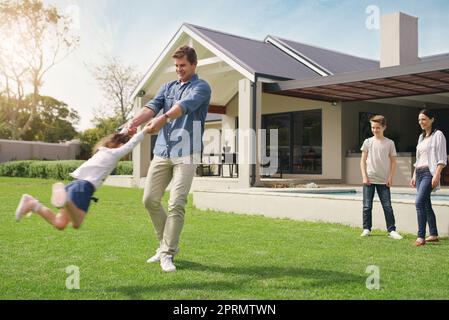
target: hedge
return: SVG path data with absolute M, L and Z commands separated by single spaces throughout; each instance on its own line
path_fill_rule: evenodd
M 61 180 L 74 180 L 69 174 L 81 165 L 85 161 L 81 160 L 48 161 L 25 160 L 27 161 L 12 161 L 0 164 L 0 176 L 17 177 L 39 178 Z M 112 175 L 132 175 L 133 170 L 132 167 L 132 161 L 120 161 L 116 169 L 112 173 Z

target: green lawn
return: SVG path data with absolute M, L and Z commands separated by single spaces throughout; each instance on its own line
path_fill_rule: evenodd
M 101 202 L 93 204 L 82 229 L 59 232 L 35 215 L 16 224 L 13 212 L 22 193 L 34 194 L 45 204 L 49 203 L 51 180 L 0 178 L 0 299 L 420 299 L 424 298 L 449 299 L 449 242 L 447 238 L 439 243 L 417 248 L 412 245 L 416 236 L 409 234 L 401 241 L 389 239 L 383 231 L 375 231 L 370 238 L 359 238 L 361 229 L 332 224 L 302 222 L 261 217 L 202 211 L 193 208 L 191 197 L 187 207 L 186 222 L 181 239 L 181 250 L 175 261 L 179 271 L 173 274 L 164 274 L 158 265 L 150 265 L 145 262 L 157 246 L 151 223 L 141 203 L 143 190 L 103 187 L 97 194 Z M 80 290 L 69 290 L 64 286 L 68 275 L 65 271 L 69 265 L 78 266 L 80 271 Z M 364 272 L 369 265 L 377 265 L 380 271 L 380 290 L 367 290 L 365 283 L 369 274 Z

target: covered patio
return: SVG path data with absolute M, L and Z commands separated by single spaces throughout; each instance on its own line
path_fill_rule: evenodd
M 361 179 L 359 170 L 360 154 L 360 147 L 364 139 L 371 136 L 368 119 L 371 114 L 384 114 L 388 121 L 386 135 L 395 141 L 398 154 L 398 169 L 395 181 L 400 185 L 407 186 L 412 173 L 417 139 L 420 133 L 417 118 L 420 109 L 427 108 L 435 112 L 440 129 L 447 135 L 449 131 L 449 95 L 449 60 L 447 54 L 424 59 L 414 65 L 396 66 L 373 70 L 330 76 L 319 79 L 310 79 L 295 81 L 287 81 L 264 85 L 264 91 L 269 93 L 331 102 L 336 108 L 341 108 L 342 148 L 344 183 L 349 184 L 359 184 Z M 449 185 L 449 171 L 446 167 L 443 173 L 442 184 Z

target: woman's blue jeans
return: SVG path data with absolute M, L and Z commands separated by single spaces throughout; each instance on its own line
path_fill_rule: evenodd
M 435 214 L 432 208 L 431 199 L 432 185 L 432 181 L 433 177 L 428 168 L 424 168 L 420 169 L 416 169 L 416 184 L 417 192 L 415 204 L 416 205 L 418 224 L 418 238 L 425 238 L 426 234 L 426 225 L 429 224 L 429 232 L 431 236 L 438 236 L 438 233 Z
M 395 231 L 396 229 L 395 224 L 395 220 L 393 211 L 391 203 L 391 199 L 390 188 L 385 185 L 381 184 L 372 184 L 368 185 L 364 184 L 363 187 L 363 229 L 371 230 L 372 226 L 372 216 L 373 200 L 376 189 L 383 208 L 384 213 L 388 232 Z

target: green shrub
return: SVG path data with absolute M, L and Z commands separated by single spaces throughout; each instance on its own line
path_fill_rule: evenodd
M 72 180 L 69 174 L 78 168 L 84 161 L 78 160 L 68 160 L 64 161 L 35 161 L 30 164 L 28 177 L 33 178 L 39 178 L 61 180 Z
M 34 161 L 30 160 L 25 160 L 27 161 L 13 161 L 0 164 L 0 176 L 19 177 L 28 177 L 29 173 L 29 168 L 30 164 Z
M 19 177 L 39 178 L 61 180 L 74 180 L 69 174 L 81 165 L 85 161 L 79 160 L 47 161 L 38 161 L 28 160 L 26 161 L 13 161 L 0 164 L 0 176 Z M 121 161 L 113 172 L 112 175 L 132 175 L 133 170 L 132 165 L 132 161 Z
M 132 161 L 120 161 L 117 167 L 112 173 L 112 175 L 132 175 L 133 173 L 133 168 Z

